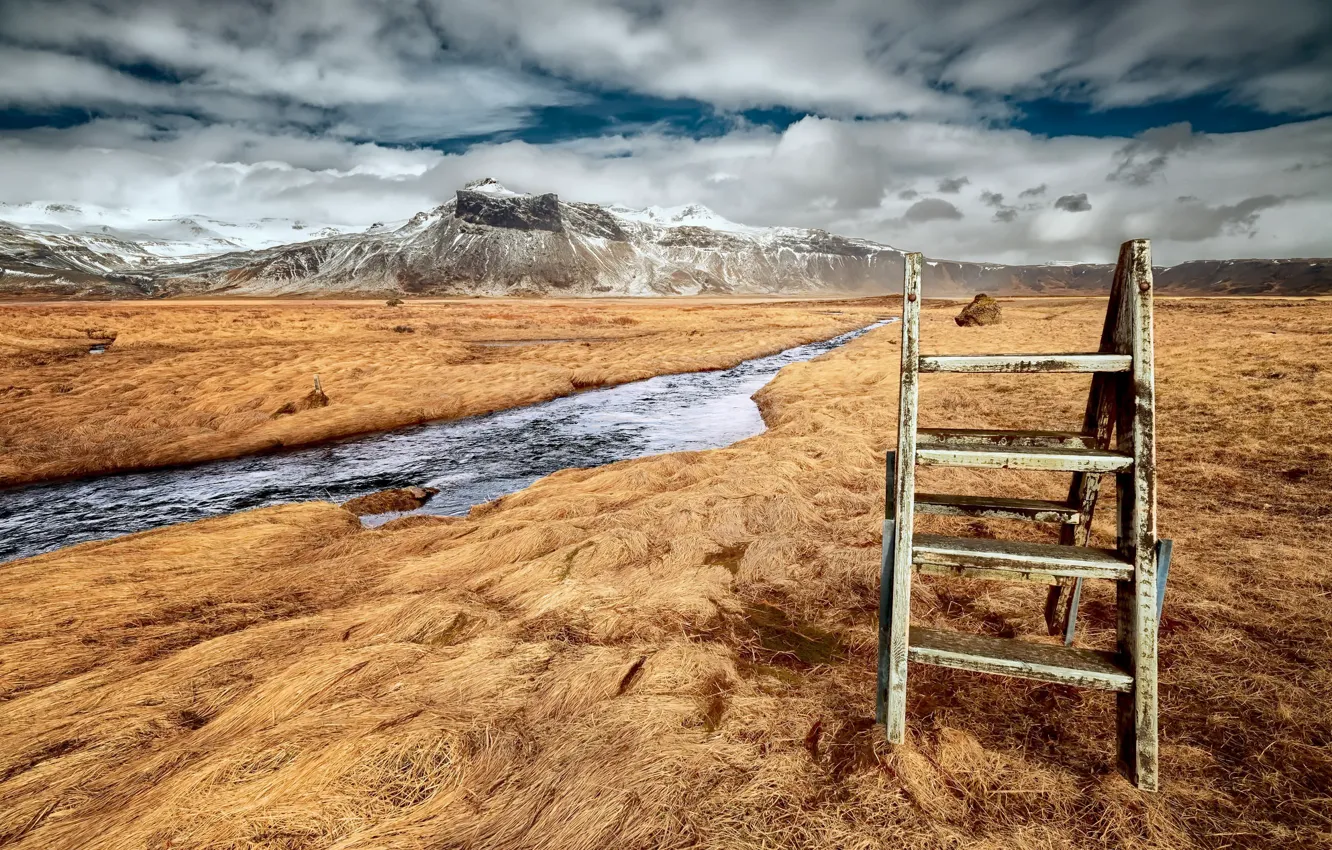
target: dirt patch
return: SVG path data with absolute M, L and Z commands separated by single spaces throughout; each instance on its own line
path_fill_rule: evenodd
M 738 575 L 740 563 L 748 549 L 748 544 L 736 544 L 738 545 L 724 547 L 720 550 L 705 557 L 704 564 L 710 566 L 720 566 L 728 570 L 733 576 Z
M 279 408 L 271 415 L 275 419 L 282 416 L 291 415 L 301 411 L 327 407 L 331 401 L 316 378 L 314 388 L 300 400 L 296 402 L 287 402 Z
M 755 662 L 801 668 L 832 663 L 844 657 L 846 650 L 836 633 L 810 623 L 794 621 L 781 607 L 767 603 L 758 603 L 746 607 L 744 617 L 736 629 L 737 640 Z
M 558 344 L 562 343 L 579 342 L 609 341 L 601 338 L 589 337 L 570 337 L 566 338 L 532 339 L 497 340 L 483 340 L 469 341 L 468 344 L 491 348 L 506 348 Z

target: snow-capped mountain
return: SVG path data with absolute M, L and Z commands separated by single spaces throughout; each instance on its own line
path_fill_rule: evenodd
M 146 218 L 128 210 L 58 203 L 31 202 L 27 203 L 0 203 L 0 268 L 40 278 L 53 271 L 94 279 L 101 276 L 150 273 L 156 267 L 195 260 L 223 253 L 285 245 L 296 240 L 339 235 L 350 229 L 275 218 L 238 224 L 202 216 Z
M 902 251 L 817 230 L 748 227 L 730 222 L 700 205 L 640 210 L 563 201 L 553 194 L 532 195 L 516 193 L 489 179 L 463 187 L 449 202 L 394 225 L 375 225 L 361 233 L 337 235 L 261 250 L 227 253 L 183 263 L 119 269 L 153 295 L 183 292 L 276 295 L 340 293 L 645 295 L 714 293 L 879 292 L 890 286 L 895 268 L 900 279 Z
M 900 287 L 904 252 L 892 247 L 812 229 L 735 224 L 700 204 L 640 209 L 565 201 L 553 194 L 521 194 L 485 178 L 468 184 L 446 203 L 401 222 L 376 223 L 366 228 L 345 228 L 273 219 L 238 225 L 200 216 L 132 221 L 124 211 L 90 210 L 57 204 L 0 206 L 0 294 L 62 296 L 107 295 L 135 297 L 187 294 L 296 295 L 464 294 L 591 295 L 894 293 Z M 924 270 L 924 289 L 931 296 L 967 296 L 980 291 L 996 294 L 1075 294 L 1107 291 L 1113 268 L 1089 264 L 1020 266 L 929 260 Z M 1192 263 L 1157 271 L 1157 286 L 1168 293 L 1315 294 L 1332 290 L 1332 270 L 1324 260 L 1245 260 Z

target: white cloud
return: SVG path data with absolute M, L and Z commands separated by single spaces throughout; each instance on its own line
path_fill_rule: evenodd
M 523 189 L 556 191 L 568 198 L 644 205 L 701 202 L 738 221 L 820 227 L 953 258 L 1017 261 L 1108 260 L 1123 237 L 1155 236 L 1158 259 L 1327 253 L 1325 221 L 1332 220 L 1332 118 L 1249 133 L 1209 136 L 1183 123 L 1152 129 L 1134 139 L 1044 138 L 1003 127 L 1007 99 L 1057 96 L 1109 107 L 1209 92 L 1267 110 L 1311 114 L 1332 106 L 1332 5 L 1323 0 L 1141 0 L 1120 4 L 1002 0 L 953 4 L 916 0 L 507 0 L 423 0 L 413 4 L 363 0 L 124 0 L 6 0 L 0 6 L 0 109 L 86 109 L 101 117 L 79 127 L 0 132 L 0 199 L 82 202 L 168 214 L 199 213 L 223 218 L 304 217 L 349 224 L 401 218 L 444 200 L 466 180 L 489 174 Z M 728 133 L 698 140 L 669 135 L 648 123 L 633 135 L 590 136 L 553 144 L 482 144 L 455 155 L 392 145 L 515 131 L 534 123 L 544 106 L 596 105 L 596 90 L 695 98 L 727 111 L 774 105 L 812 113 L 779 132 L 731 117 Z M 1091 207 L 1073 215 L 1053 207 L 1052 200 L 1082 196 Z
M 223 219 L 258 219 L 268 216 L 315 219 L 344 224 L 367 224 L 379 218 L 398 218 L 436 203 L 418 180 L 441 156 L 433 151 L 409 150 L 294 134 L 271 134 L 249 129 L 185 122 L 169 131 L 126 120 L 101 120 L 63 130 L 41 129 L 0 136 L 0 202 L 61 201 L 135 210 L 145 218 L 189 214 L 208 215 Z
M 0 104 L 76 106 L 117 115 L 135 115 L 126 106 L 149 107 L 229 122 L 240 121 L 276 128 L 296 127 L 356 138 L 403 141 L 487 134 L 526 126 L 533 108 L 579 102 L 583 97 L 555 80 L 480 61 L 464 61 L 441 50 L 441 35 L 417 6 L 374 3 L 367 0 L 293 0 L 260 6 L 239 2 L 215 3 L 192 0 L 109 5 L 91 0 L 12 0 L 0 6 L 0 33 L 26 47 L 0 51 L 0 80 Z M 150 73 L 134 76 L 121 69 L 137 67 Z
M 1332 7 L 1323 0 L 1147 0 L 1118 4 L 1013 0 L 944 4 L 923 0 L 840 0 L 829 4 L 793 0 L 676 0 L 671 3 L 552 0 L 433 0 L 442 29 L 474 45 L 596 85 L 613 83 L 664 96 L 689 96 L 730 108 L 778 104 L 830 114 L 903 114 L 927 118 L 1001 115 L 1005 108 L 995 100 L 958 94 L 1026 96 L 1078 94 L 1103 107 L 1129 105 L 1234 88 L 1239 99 L 1264 109 L 1310 113 L 1325 109 L 1332 95 Z
M 808 118 L 781 132 L 745 126 L 723 136 L 697 140 L 653 133 L 630 137 L 597 137 L 550 145 L 515 142 L 477 146 L 463 153 L 409 150 L 288 133 L 278 134 L 187 122 L 167 132 L 129 121 L 100 121 L 71 129 L 26 131 L 0 140 L 0 201 L 59 200 L 138 209 L 152 215 L 204 214 L 227 220 L 283 216 L 352 224 L 403 218 L 448 199 L 466 180 L 490 175 L 518 190 L 558 193 L 568 199 L 633 205 L 705 203 L 732 220 L 755 224 L 818 227 L 947 258 L 1007 262 L 1110 261 L 1122 239 L 1152 237 L 1157 261 L 1254 256 L 1319 256 L 1327 254 L 1327 221 L 1332 220 L 1332 169 L 1322 151 L 1332 150 L 1332 117 L 1250 133 L 1207 136 L 1208 143 L 1165 161 L 1156 180 L 1143 185 L 1104 180 L 1125 144 L 1123 139 L 1043 138 L 1019 131 L 902 120 L 859 121 Z M 1092 209 L 1073 214 L 1053 208 L 1052 198 L 1089 194 Z M 939 183 L 964 172 L 971 180 L 956 194 L 932 198 Z M 923 201 L 951 204 L 961 218 L 923 215 Z M 995 194 L 1014 199 L 996 220 Z
M 927 119 L 972 120 L 1005 116 L 1003 97 L 1075 96 L 1104 107 L 1230 90 L 1233 98 L 1272 111 L 1312 113 L 1332 107 L 1332 7 L 1324 0 L 1143 0 L 1118 5 L 1007 0 L 941 5 L 930 0 L 839 0 L 829 3 L 769 0 L 429 0 L 409 4 L 359 0 L 289 0 L 215 3 L 204 0 L 9 0 L 0 6 L 0 32 L 41 64 L 35 86 L 0 85 L 0 102 L 25 104 L 39 98 L 71 106 L 164 105 L 217 118 L 328 127 L 367 138 L 406 140 L 487 133 L 524 126 L 533 108 L 573 102 L 582 96 L 560 81 L 705 101 L 727 110 L 777 105 L 827 115 L 903 115 Z M 173 89 L 122 72 L 136 63 L 166 72 L 180 83 Z
M 1097 22 L 1087 41 L 1078 48 L 1081 55 L 1054 77 L 1059 83 L 1087 85 L 1094 101 L 1103 106 L 1123 106 L 1238 87 L 1241 99 L 1268 111 L 1315 112 L 1326 108 L 1332 81 L 1332 48 L 1325 35 L 1332 24 L 1332 6 L 1321 0 L 1268 0 L 1262 4 L 1246 0 L 1138 0 L 1113 6 L 1113 15 Z M 1287 78 L 1284 95 L 1276 96 L 1289 72 L 1293 57 L 1309 54 L 1303 61 L 1306 74 L 1297 80 Z
M 167 107 L 177 104 L 176 95 L 170 88 L 142 81 L 83 58 L 8 46 L 0 45 L 0 103 L 39 109 L 70 104 L 104 104 Z

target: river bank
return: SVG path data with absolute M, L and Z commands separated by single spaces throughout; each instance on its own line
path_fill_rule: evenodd
M 155 303 L 132 302 L 0 303 L 0 487 L 248 455 L 427 422 L 458 419 L 547 400 L 592 387 L 611 386 L 663 374 L 718 369 L 862 327 L 888 311 L 887 300 L 715 303 L 670 299 L 612 303 L 512 300 L 505 302 L 410 302 L 391 308 L 380 302 Z M 317 375 L 327 403 L 310 399 Z M 107 343 L 104 353 L 90 354 L 92 346 Z

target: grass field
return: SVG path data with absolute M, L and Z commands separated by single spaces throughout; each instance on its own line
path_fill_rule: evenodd
M 0 305 L 0 485 L 234 456 L 434 420 L 458 418 L 557 397 L 584 388 L 621 383 L 660 374 L 722 367 L 869 324 L 885 307 L 868 302 L 745 303 L 732 300 L 677 303 L 647 300 L 606 302 L 494 301 L 409 302 L 393 308 L 378 302 L 267 302 L 12 303 Z M 330 403 L 322 408 L 308 404 L 316 374 Z M 88 355 L 90 343 L 115 338 L 104 355 Z
M 726 449 L 651 457 L 591 470 L 566 470 L 462 518 L 408 518 L 365 531 L 347 511 L 323 502 L 272 508 L 85 545 L 6 565 L 0 608 L 0 843 L 23 848 L 799 848 L 1328 847 L 1332 842 L 1332 496 L 1332 303 L 1162 301 L 1157 305 L 1160 529 L 1176 546 L 1161 634 L 1162 793 L 1142 795 L 1113 771 L 1113 697 L 1104 693 L 912 665 L 906 746 L 890 748 L 872 722 L 883 453 L 895 435 L 899 328 L 882 328 L 818 360 L 787 367 L 759 396 L 770 430 Z M 1083 413 L 1085 376 L 925 376 L 921 424 L 1076 427 Z M 1087 350 L 1099 336 L 1100 302 L 1010 303 L 1001 327 L 958 329 L 944 307 L 924 309 L 924 351 Z M 1043 589 L 1014 585 L 920 577 L 912 603 L 916 622 L 997 634 L 1041 634 Z M 1062 497 L 1064 478 L 952 469 L 922 473 L 922 488 Z M 1111 589 L 1094 583 L 1084 598 L 1081 644 L 1108 647 L 1115 631 Z M 1033 536 L 1033 528 L 983 522 L 970 533 Z M 942 517 L 920 517 L 921 531 L 957 528 Z

